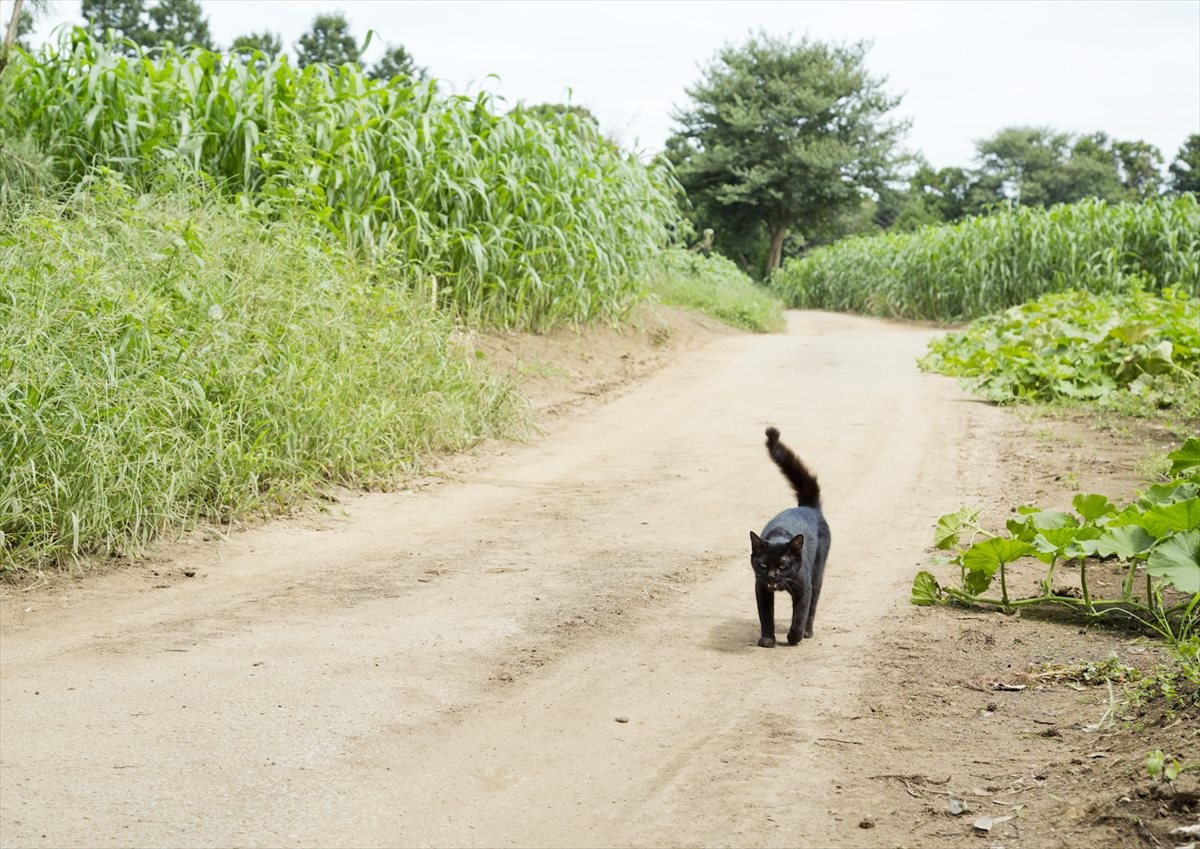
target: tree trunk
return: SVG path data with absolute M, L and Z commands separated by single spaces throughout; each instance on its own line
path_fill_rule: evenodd
M 770 251 L 766 271 L 766 276 L 769 277 L 771 273 L 781 265 L 783 241 L 786 235 L 786 227 L 780 226 L 776 226 L 771 228 L 771 238 Z
M 3 70 L 7 63 L 9 54 L 16 39 L 17 35 L 17 31 L 23 0 L 14 0 L 14 5 L 11 17 L 6 30 L 2 48 L 0 48 L 0 71 Z

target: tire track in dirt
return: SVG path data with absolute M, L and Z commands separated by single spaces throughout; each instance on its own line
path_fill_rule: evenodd
M 854 731 L 881 642 L 894 639 L 915 565 L 924 560 L 932 519 L 995 480 L 1002 412 L 969 401 L 945 379 L 918 374 L 913 363 L 932 331 L 843 316 L 791 313 L 788 335 L 717 338 L 611 402 L 565 417 L 546 438 L 469 465 L 465 480 L 412 494 L 366 496 L 314 529 L 280 522 L 185 556 L 201 576 L 148 594 L 118 575 L 96 580 L 41 621 L 6 601 L 0 691 L 0 829 L 5 846 L 70 845 L 658 845 L 865 844 L 855 811 L 871 807 L 869 774 L 883 773 L 903 741 L 864 739 Z M 788 504 L 789 489 L 765 455 L 761 431 L 772 422 L 820 477 L 834 540 L 815 638 L 795 648 L 758 649 L 747 535 Z

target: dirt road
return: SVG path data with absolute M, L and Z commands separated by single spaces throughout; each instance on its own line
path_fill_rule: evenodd
M 280 522 L 197 547 L 179 559 L 158 587 L 137 574 L 112 574 L 48 599 L 6 598 L 0 660 L 0 832 L 5 846 L 873 845 L 892 838 L 859 826 L 899 789 L 855 777 L 897 771 L 920 752 L 918 728 L 904 739 L 862 733 L 884 648 L 899 640 L 913 572 L 926 562 L 932 521 L 1000 480 L 996 435 L 1008 414 L 967 399 L 949 379 L 920 374 L 913 365 L 931 331 L 842 316 L 794 312 L 786 335 L 719 337 L 612 399 L 560 418 L 537 440 L 463 461 L 454 479 L 419 491 L 357 497 L 331 517 Z M 793 648 L 758 649 L 747 534 L 789 503 L 790 489 L 766 456 L 761 432 L 771 423 L 819 475 L 834 539 L 814 639 Z

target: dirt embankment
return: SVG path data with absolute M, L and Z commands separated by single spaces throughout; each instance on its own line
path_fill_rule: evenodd
M 529 341 L 495 336 L 478 344 L 532 387 L 542 432 L 527 445 L 485 445 L 404 492 L 349 497 L 326 512 L 166 547 L 128 569 L 51 588 L 9 588 L 0 602 L 0 842 L 5 846 L 204 846 L 621 845 L 963 846 L 981 814 L 998 818 L 989 842 L 1004 846 L 1138 845 L 1140 827 L 1159 838 L 1192 815 L 1176 794 L 1138 796 L 1139 744 L 1090 729 L 1107 710 L 1107 690 L 1043 684 L 1001 693 L 991 687 L 1042 663 L 1152 653 L 1126 637 L 1031 619 L 908 606 L 912 574 L 928 565 L 932 521 L 967 502 L 998 520 L 1014 502 L 1068 503 L 1073 484 L 1117 495 L 1132 488 L 1139 445 L 1066 432 L 969 399 L 947 379 L 918 373 L 912 363 L 934 331 L 838 315 L 793 313 L 787 334 L 750 337 L 674 320 L 675 330 Z M 766 424 L 772 423 L 819 475 L 834 542 L 814 638 L 794 648 L 758 649 L 747 534 L 788 503 L 789 491 L 761 447 Z M 952 798 L 971 812 L 947 813 Z M 1064 443 L 1073 476 L 1064 480 Z

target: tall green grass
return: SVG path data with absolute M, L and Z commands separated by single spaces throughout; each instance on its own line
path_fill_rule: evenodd
M 699 310 L 731 326 L 755 332 L 775 332 L 783 329 L 782 303 L 776 297 L 750 278 L 730 260 L 718 254 L 707 256 L 677 248 L 663 251 L 658 261 L 648 266 L 646 282 L 649 294 L 663 304 Z
M 456 343 L 452 319 L 397 287 L 374 282 L 363 266 L 345 252 L 317 241 L 307 225 L 263 222 L 237 205 L 185 192 L 139 196 L 111 177 L 87 179 L 67 203 L 28 199 L 0 208 L 0 568 L 30 567 L 87 555 L 120 552 L 200 518 L 225 519 L 252 507 L 283 501 L 329 481 L 368 486 L 384 482 L 431 451 L 459 449 L 485 436 L 520 432 L 526 421 L 524 403 Z
M 292 67 L 284 57 L 221 55 L 197 49 L 180 52 L 170 48 L 127 58 L 75 28 L 35 54 L 15 52 L 0 89 L 0 135 L 25 133 L 51 157 L 61 178 L 77 182 L 96 165 L 110 167 L 144 189 L 182 168 L 208 176 L 221 191 L 270 217 L 300 210 L 327 237 L 368 258 L 424 296 L 475 320 L 523 328 L 616 317 L 636 295 L 641 268 L 666 242 L 678 218 L 675 181 L 663 165 L 646 166 L 600 137 L 591 125 L 572 116 L 546 123 L 519 109 L 497 115 L 488 95 L 447 96 L 433 84 L 371 80 L 356 65 Z
M 1145 278 L 1154 290 L 1172 287 L 1200 296 L 1200 202 L 1191 194 L 1136 204 L 1111 205 L 1097 199 L 1047 209 L 1020 207 L 966 220 L 954 225 L 928 227 L 913 232 L 847 239 L 785 263 L 771 285 L 791 306 L 940 321 L 964 321 L 1032 300 L 1044 294 L 1075 289 L 1097 293 L 1123 291 L 1129 277 Z

